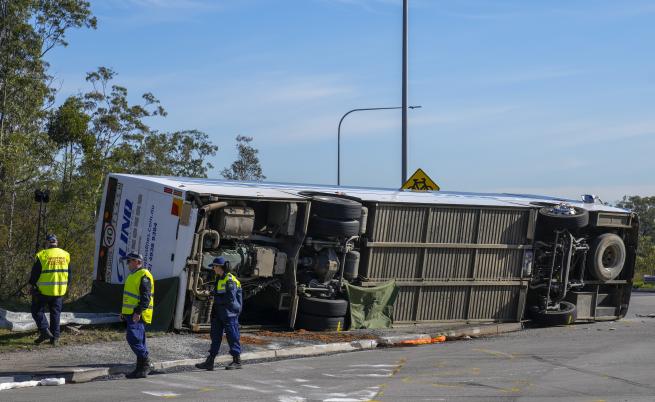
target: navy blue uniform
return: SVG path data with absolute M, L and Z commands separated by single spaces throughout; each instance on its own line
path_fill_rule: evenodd
M 223 335 L 225 332 L 230 349 L 231 356 L 239 356 L 241 352 L 239 328 L 238 318 L 242 309 L 242 290 L 239 283 L 232 280 L 232 275 L 226 274 L 218 280 L 225 281 L 224 291 L 215 289 L 214 294 L 214 303 L 211 320 L 211 340 L 210 355 L 217 355 L 219 351 Z
M 62 310 L 63 300 L 63 296 L 47 296 L 40 293 L 37 287 L 37 283 L 42 271 L 41 261 L 37 258 L 32 268 L 29 283 L 33 289 L 31 307 L 31 314 L 40 332 L 42 332 L 49 328 L 55 340 L 60 337 L 60 314 Z M 45 315 L 46 307 L 49 313 L 50 319 L 49 323 Z M 68 270 L 69 282 L 71 277 L 70 266 Z
M 123 317 L 127 324 L 126 337 L 128 344 L 137 357 L 145 359 L 149 354 L 146 343 L 146 331 L 145 324 L 142 317 L 139 321 L 135 323 L 131 315 Z M 150 302 L 152 285 L 148 277 L 143 276 L 139 285 L 140 294 L 139 295 L 139 303 L 134 309 L 134 313 L 142 314 L 142 311 L 148 308 Z

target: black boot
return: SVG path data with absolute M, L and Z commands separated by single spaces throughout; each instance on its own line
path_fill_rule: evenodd
M 143 369 L 144 359 L 140 358 L 137 358 L 137 362 L 134 370 L 124 376 L 129 379 L 144 378 L 140 376 L 140 375 Z
M 150 364 L 151 364 L 150 360 L 147 356 L 146 358 L 142 359 L 142 364 L 141 369 L 137 374 L 137 378 L 147 378 L 147 377 L 150 372 Z
M 240 355 L 235 355 L 234 354 L 232 363 L 231 363 L 224 368 L 227 370 L 241 369 L 242 367 L 241 362 Z
M 216 355 L 210 354 L 209 354 L 205 361 L 206 362 L 195 364 L 196 368 L 212 371 L 214 370 L 214 362 Z
M 41 331 L 40 336 L 35 340 L 34 341 L 35 344 L 40 344 L 47 340 L 54 339 L 54 337 L 50 330 L 46 328 L 46 329 Z

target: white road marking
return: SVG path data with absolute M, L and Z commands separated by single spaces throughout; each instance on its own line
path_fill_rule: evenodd
M 176 383 L 168 381 L 164 381 L 151 379 L 147 379 L 143 381 L 153 384 L 158 385 L 162 385 L 168 387 L 197 390 L 199 389 L 198 386 L 194 386 L 185 384 Z
M 375 371 L 392 372 L 393 370 L 385 368 L 369 368 L 369 370 Z M 356 369 L 350 369 L 342 370 L 342 372 L 352 372 L 363 371 L 363 368 L 358 368 Z
M 297 396 L 281 395 L 282 396 L 278 396 L 278 401 L 281 402 L 305 402 L 306 400 L 305 398 Z
M 391 364 L 374 364 L 370 365 L 362 364 L 357 364 L 355 365 L 351 365 L 348 367 L 356 367 L 369 368 L 388 367 L 393 368 L 397 367 L 397 365 Z
M 231 387 L 237 389 L 249 391 L 253 391 L 261 393 L 267 393 L 270 391 L 259 389 L 254 387 L 236 384 L 225 384 L 222 386 L 226 386 Z
M 360 374 L 337 374 L 323 373 L 324 377 L 325 376 L 336 378 L 343 378 L 364 377 L 390 377 L 394 374 L 393 373 L 381 374 L 374 373 Z
M 153 396 L 164 397 L 169 398 L 178 396 L 180 395 L 172 392 L 160 391 L 142 391 L 142 393 L 147 394 Z

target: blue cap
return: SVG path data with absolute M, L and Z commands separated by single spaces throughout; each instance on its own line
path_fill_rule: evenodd
M 57 243 L 57 239 L 56 235 L 52 234 L 48 234 L 50 235 L 47 235 L 46 240 L 48 243 Z
M 209 264 L 210 266 L 219 265 L 225 265 L 226 260 L 222 257 L 217 257 L 215 258 L 214 258 L 211 264 Z
M 137 253 L 132 252 L 121 258 L 123 260 L 125 260 L 129 259 L 142 261 L 144 260 L 142 255 Z

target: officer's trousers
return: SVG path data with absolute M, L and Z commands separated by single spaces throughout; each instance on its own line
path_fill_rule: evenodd
M 148 357 L 148 351 L 146 343 L 146 334 L 145 325 L 143 321 L 141 321 L 134 323 L 131 316 L 127 316 L 125 317 L 127 324 L 126 339 L 130 347 L 137 357 L 144 359 Z
M 63 297 L 59 296 L 48 296 L 40 294 L 34 294 L 32 298 L 31 311 L 32 316 L 36 324 L 38 329 L 42 332 L 49 328 L 55 339 L 58 339 L 60 335 L 60 314 L 62 309 Z M 50 320 L 49 323 L 45 316 L 45 310 L 47 306 L 50 316 Z
M 221 314 L 216 314 L 212 317 L 211 324 L 211 345 L 209 353 L 212 355 L 218 355 L 223 335 L 225 333 L 230 350 L 230 354 L 233 356 L 237 356 L 241 354 L 240 337 L 239 330 L 238 317 L 221 317 Z

